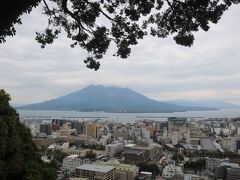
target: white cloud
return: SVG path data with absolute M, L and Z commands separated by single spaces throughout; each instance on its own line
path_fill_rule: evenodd
M 42 50 L 35 40 L 35 31 L 43 29 L 46 25 L 46 19 L 41 13 L 39 9 L 34 10 L 30 15 L 25 15 L 23 19 L 23 25 L 17 27 L 17 35 L 14 37 L 8 37 L 6 44 L 1 44 L 0 55 L 0 88 L 6 89 L 11 95 L 14 102 L 23 103 L 31 103 L 45 100 L 66 94 L 84 87 L 90 84 L 94 84 L 115 85 L 130 88 L 151 97 L 159 100 L 174 99 L 197 99 L 201 98 L 208 99 L 216 98 L 237 103 L 240 103 L 239 93 L 240 89 L 240 74 L 239 70 L 240 64 L 240 36 L 238 35 L 240 27 L 239 20 L 240 14 L 239 7 L 235 6 L 225 13 L 219 24 L 212 26 L 209 32 L 200 31 L 196 33 L 194 46 L 190 48 L 183 47 L 176 45 L 172 38 L 162 39 L 158 39 L 151 37 L 147 37 L 139 42 L 137 46 L 133 47 L 131 56 L 126 60 L 122 60 L 112 56 L 114 47 L 111 47 L 109 51 L 102 61 L 100 70 L 96 72 L 92 70 L 87 69 L 82 61 L 87 55 L 85 51 L 77 47 L 73 49 L 69 47 L 69 40 L 63 35 L 52 44 Z

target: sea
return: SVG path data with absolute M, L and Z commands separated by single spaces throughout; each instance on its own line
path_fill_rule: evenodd
M 26 119 L 24 120 L 31 119 L 67 119 L 84 121 L 89 120 L 111 121 L 115 122 L 128 123 L 132 123 L 141 120 L 148 120 L 163 121 L 167 120 L 168 117 L 186 117 L 192 119 L 199 120 L 197 119 L 218 118 L 231 118 L 240 117 L 240 109 L 220 109 L 222 110 L 212 111 L 188 111 L 184 112 L 164 113 L 119 113 L 97 112 L 90 112 L 68 111 L 64 111 L 42 110 L 17 110 L 21 119 Z

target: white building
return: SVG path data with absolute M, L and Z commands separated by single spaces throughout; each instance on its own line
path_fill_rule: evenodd
M 237 127 L 236 130 L 237 135 L 240 135 L 240 127 Z
M 206 158 L 206 169 L 211 171 L 215 170 L 216 167 L 220 166 L 222 162 L 229 162 L 229 160 L 228 159 L 224 159 L 212 158 Z
M 76 167 L 77 167 L 81 165 L 86 163 L 90 163 L 91 162 L 87 159 L 82 159 L 78 157 L 80 156 L 76 155 L 70 155 L 72 156 L 68 156 L 63 159 L 63 170 L 69 170 L 71 173 L 75 171 Z
M 110 141 L 111 137 L 111 133 L 106 134 L 108 135 L 102 135 L 100 141 L 99 139 L 100 145 L 106 146 L 109 139 Z
M 238 146 L 237 145 L 238 142 L 240 142 L 240 136 L 236 136 L 232 137 L 227 137 L 223 139 L 222 138 L 221 144 L 223 149 L 226 150 L 235 152 L 239 150 Z
M 69 142 L 67 142 L 63 143 L 63 145 L 61 146 L 61 150 L 64 151 L 66 151 L 69 147 Z
M 34 137 L 38 134 L 36 133 L 39 133 L 39 127 L 40 129 L 39 125 L 38 125 L 33 124 L 29 125 L 29 127 L 31 131 L 32 136 Z
M 68 149 L 64 152 L 67 153 L 69 155 L 78 155 L 80 157 L 84 157 L 90 152 L 92 151 L 89 149 L 76 149 L 76 147 L 73 147 Z
M 129 134 L 130 132 L 130 136 L 136 135 L 134 136 L 138 137 L 141 137 L 141 128 L 135 127 L 133 127 L 131 128 Z
M 117 143 L 109 144 L 105 146 L 105 153 L 107 156 L 114 157 L 114 155 L 115 155 L 123 150 L 123 143 L 119 142 Z
M 167 179 L 172 177 L 177 174 L 182 174 L 182 168 L 178 166 L 175 166 L 171 164 L 167 166 L 165 166 L 165 168 L 163 170 L 162 177 Z
M 150 130 L 146 129 L 148 128 L 143 128 L 141 129 L 142 137 L 143 138 L 147 140 L 150 140 Z
M 179 143 L 182 139 L 182 134 L 183 133 L 179 132 L 174 131 L 172 134 L 171 138 L 172 144 L 173 145 L 175 145 Z

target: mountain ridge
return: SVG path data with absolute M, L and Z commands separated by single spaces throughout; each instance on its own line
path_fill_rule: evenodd
M 158 101 L 147 97 L 143 95 L 128 88 L 122 88 L 111 86 L 106 87 L 101 85 L 91 85 L 82 89 L 60 97 L 39 103 L 32 104 L 24 106 L 18 107 L 18 109 L 44 110 L 68 110 L 87 111 L 85 112 L 92 111 L 119 112 L 137 112 L 141 113 L 147 112 L 151 113 L 158 112 L 182 112 L 187 111 L 210 110 L 216 110 L 215 108 L 195 107 L 185 107 L 169 103 L 163 102 Z
M 206 100 L 190 100 L 176 99 L 178 100 L 173 100 L 163 101 L 167 103 L 172 103 L 180 106 L 187 107 L 189 106 L 194 107 L 198 107 L 203 106 L 209 108 L 225 109 L 229 109 L 240 108 L 240 105 L 235 104 L 219 100 L 214 99 Z

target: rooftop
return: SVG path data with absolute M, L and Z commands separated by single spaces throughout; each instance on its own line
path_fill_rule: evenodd
M 99 172 L 103 173 L 107 173 L 114 169 L 116 167 L 110 166 L 101 165 L 91 164 L 83 164 L 77 167 L 77 169 L 79 169 L 89 171 Z
M 122 154 L 130 154 L 141 155 L 143 153 L 141 151 L 135 150 L 124 150 Z
M 234 168 L 239 168 L 239 164 L 235 163 L 226 162 L 222 162 L 221 165 L 222 166 L 226 166 Z
M 201 138 L 200 140 L 200 144 L 202 148 L 202 149 L 215 150 L 217 149 L 213 142 L 214 142 L 214 139 L 210 138 Z
M 109 147 L 113 147 L 118 146 L 123 144 L 119 142 L 117 143 L 108 144 L 105 146 Z
M 108 161 L 107 162 L 101 161 L 95 162 L 102 165 L 107 165 L 116 167 L 116 169 L 122 168 L 127 169 L 132 171 L 136 170 L 137 166 L 133 165 L 120 163 L 117 159 L 111 158 L 113 159 L 111 159 Z
M 133 147 L 137 145 L 135 144 L 128 144 L 124 145 L 124 147 Z
M 70 159 L 74 159 L 80 157 L 76 154 L 68 156 L 65 158 Z
M 187 121 L 187 118 L 183 117 L 170 117 L 169 116 L 168 121 Z

